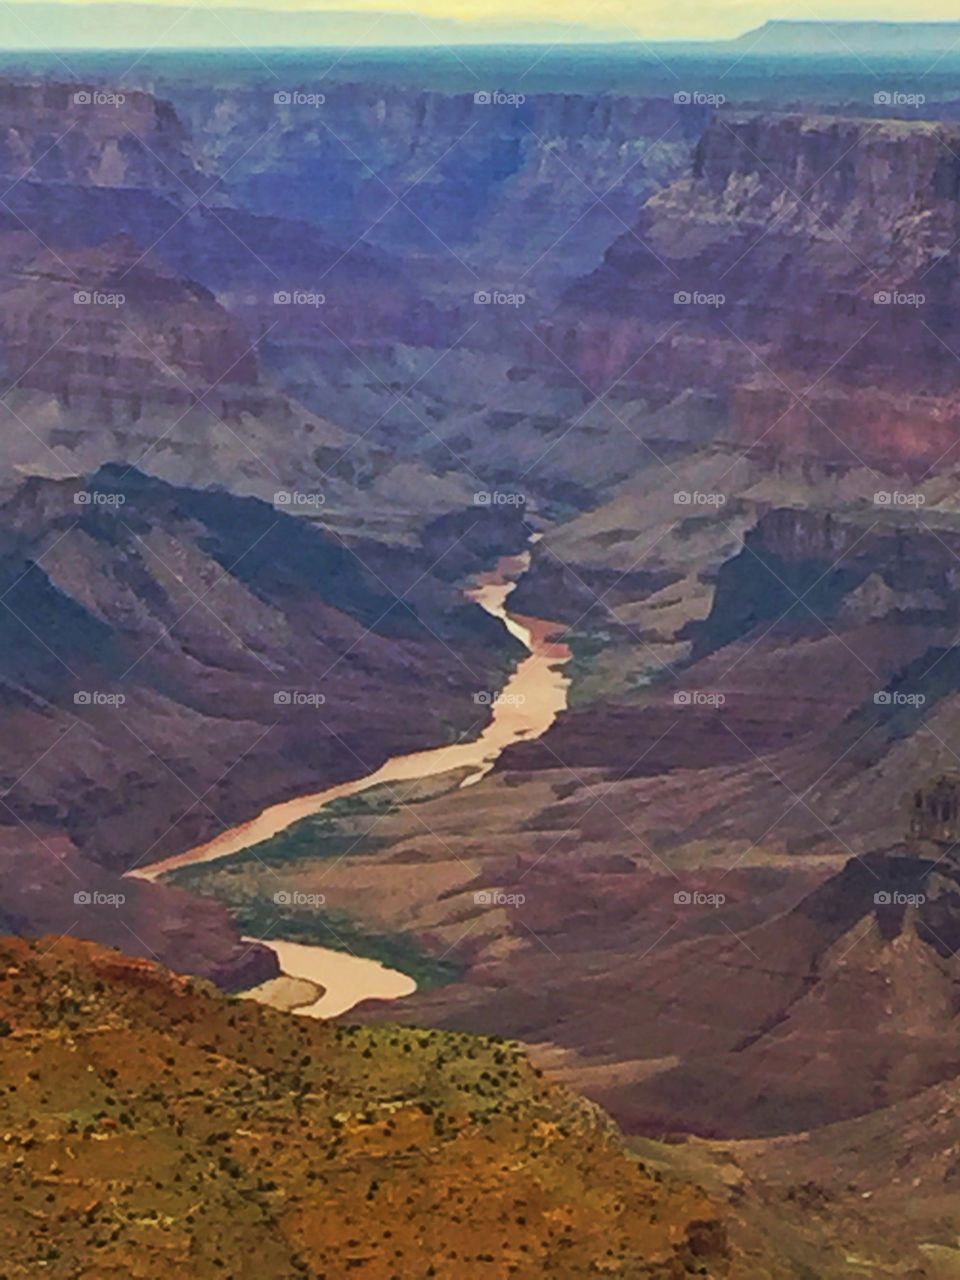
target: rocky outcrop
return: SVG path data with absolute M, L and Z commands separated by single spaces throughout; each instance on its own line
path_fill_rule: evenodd
M 30 833 L 21 827 L 0 827 L 0 881 L 3 897 L 0 932 L 27 938 L 46 934 L 89 939 L 147 960 L 158 960 L 177 971 L 206 979 L 227 991 L 244 990 L 275 977 L 280 971 L 274 951 L 256 941 L 244 941 L 230 913 L 217 903 L 169 887 L 120 876 L 77 851 L 52 831 Z
M 554 351 L 600 390 L 622 376 L 657 404 L 690 389 L 723 396 L 728 416 L 720 436 L 746 448 L 830 458 L 849 466 L 866 463 L 923 469 L 957 460 L 952 451 L 960 436 L 956 399 L 960 381 L 955 317 L 960 290 L 957 257 L 959 160 L 956 128 L 933 123 L 767 115 L 743 117 L 720 113 L 697 145 L 691 173 L 650 198 L 631 228 L 612 244 L 601 267 L 570 290 L 566 304 L 543 335 Z M 655 358 L 641 357 L 655 343 Z
M 960 1048 L 954 994 L 959 971 L 955 951 L 960 933 L 960 867 L 947 846 L 899 845 L 851 861 L 791 911 L 735 939 L 704 941 L 656 959 L 645 977 L 643 1024 L 665 1028 L 647 1048 L 652 1057 L 679 1051 L 683 1061 L 630 1092 L 635 1125 L 676 1125 L 707 1133 L 770 1134 L 816 1127 L 894 1104 L 935 1083 L 955 1078 L 960 1067 Z M 686 1003 L 687 1026 L 668 1028 L 666 1013 L 681 988 L 689 992 L 694 972 L 702 995 Z M 700 1022 L 697 1037 L 691 1037 L 692 1021 Z M 619 1093 L 617 1106 L 626 1104 L 626 1093 Z
M 688 642 L 688 657 L 664 665 L 651 663 L 649 685 L 623 700 L 606 699 L 564 712 L 540 741 L 511 745 L 496 763 L 497 771 L 606 767 L 623 776 L 658 776 L 676 769 L 722 768 L 805 742 L 817 753 L 825 747 L 825 735 L 842 727 L 855 738 L 867 728 L 864 715 L 901 735 L 912 715 L 960 692 L 954 662 L 945 657 L 958 621 L 957 590 L 960 580 L 960 537 L 950 526 L 919 528 L 874 511 L 859 518 L 800 508 L 777 508 L 764 513 L 744 537 L 742 548 L 717 569 L 711 603 L 703 620 L 685 623 L 674 638 Z M 601 624 L 639 643 L 643 642 L 616 611 Z M 582 610 L 571 600 L 568 609 L 575 622 L 591 610 L 591 596 L 583 590 Z M 831 651 L 826 664 L 816 653 L 820 644 Z M 595 593 L 592 607 L 602 616 Z
M 246 334 L 204 287 L 180 277 L 143 253 L 128 236 L 100 248 L 70 253 L 66 260 L 46 250 L 23 259 L 30 240 L 24 235 L 0 237 L 0 340 L 5 380 L 12 389 L 44 391 L 55 397 L 65 414 L 77 422 L 111 427 L 137 425 L 145 418 L 184 415 L 203 398 L 215 415 L 236 417 L 241 403 L 251 409 L 266 396 L 260 385 L 257 359 Z
M 807 509 L 778 508 L 765 514 L 745 536 L 743 550 L 720 568 L 711 609 L 704 622 L 690 626 L 695 661 L 736 640 L 747 639 L 757 628 L 787 624 L 804 632 L 830 625 L 841 630 L 865 621 L 859 598 L 869 580 L 877 607 L 865 617 L 896 614 L 904 624 L 912 614 L 945 628 L 957 618 L 957 589 L 960 584 L 960 535 L 952 528 L 911 527 L 907 522 L 885 521 L 876 513 L 858 520 Z
M 144 189 L 158 194 L 199 186 L 203 179 L 192 157 L 189 137 L 172 107 L 148 92 L 121 86 L 110 89 L 83 83 L 24 82 L 0 80 L 0 176 L 12 183 L 46 183 L 117 190 Z

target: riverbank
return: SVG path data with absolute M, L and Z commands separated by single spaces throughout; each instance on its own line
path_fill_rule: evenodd
M 315 944 L 304 937 L 304 920 L 288 918 L 297 901 L 296 894 L 277 895 L 277 871 L 316 861 L 312 838 L 296 857 L 274 858 L 272 846 L 297 848 L 305 842 L 290 841 L 291 828 L 329 812 L 339 802 L 377 788 L 386 793 L 387 807 L 406 803 L 394 795 L 389 784 L 459 774 L 459 787 L 473 786 L 491 771 L 506 746 L 541 736 L 565 707 L 569 680 L 563 669 L 571 655 L 568 647 L 551 639 L 558 624 L 510 613 L 506 606 L 510 594 L 529 563 L 529 553 L 505 558 L 467 590 L 466 596 L 503 624 L 529 651 L 500 691 L 467 691 L 479 707 L 490 706 L 493 715 L 477 737 L 391 759 L 366 776 L 267 808 L 255 818 L 202 845 L 132 873 L 148 880 L 173 875 L 184 887 L 199 888 L 197 873 L 210 864 L 232 859 L 228 876 L 211 871 L 199 877 L 204 895 L 218 898 L 277 955 L 283 974 L 296 985 L 275 980 L 247 994 L 265 1002 L 313 1017 L 335 1017 L 365 999 L 393 999 L 412 994 L 419 986 L 412 974 L 361 954 L 364 929 L 345 919 L 345 951 Z M 331 903 L 320 914 L 312 911 L 305 921 L 311 933 L 323 928 Z M 268 934 L 295 923 L 294 939 L 269 941 Z M 237 855 L 251 854 L 242 869 L 237 864 Z M 259 883 L 263 872 L 269 873 L 272 883 Z M 268 901 L 270 921 L 262 919 Z
M 562 669 L 572 654 L 567 646 L 549 640 L 558 623 L 508 614 L 504 603 L 529 562 L 529 553 L 505 558 L 466 592 L 469 598 L 499 620 L 528 648 L 528 657 L 521 661 L 501 691 L 471 691 L 477 704 L 492 706 L 492 718 L 476 738 L 393 758 L 373 772 L 344 783 L 270 807 L 257 816 L 192 849 L 129 873 L 151 881 L 179 869 L 229 857 L 273 838 L 298 821 L 316 814 L 338 799 L 352 796 L 382 783 L 411 781 L 466 767 L 471 772 L 462 785 L 474 784 L 492 769 L 503 749 L 515 742 L 541 736 L 565 706 L 568 680 Z

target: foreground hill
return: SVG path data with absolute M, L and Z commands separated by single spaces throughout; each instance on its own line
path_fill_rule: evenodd
M 394 1027 L 369 1029 L 319 1023 L 221 997 L 152 965 L 85 943 L 4 939 L 0 951 L 0 1079 L 4 1191 L 0 1198 L 0 1234 L 5 1276 L 112 1277 L 340 1277 L 355 1272 L 373 1280 L 419 1277 L 649 1277 L 777 1275 L 757 1257 L 734 1256 L 718 1204 L 698 1188 L 663 1177 L 627 1155 L 614 1128 L 596 1109 L 543 1080 L 514 1046 L 504 1041 Z

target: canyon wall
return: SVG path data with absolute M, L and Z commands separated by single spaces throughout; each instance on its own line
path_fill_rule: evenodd
M 543 333 L 551 348 L 599 391 L 621 377 L 658 404 L 687 391 L 721 397 L 726 409 L 725 440 L 772 455 L 787 453 L 921 471 L 953 460 L 958 433 L 956 398 L 960 369 L 957 357 L 959 135 L 955 127 L 935 123 L 719 113 L 699 141 L 690 173 L 652 197 L 609 249 L 602 266 L 569 289 L 565 305 Z

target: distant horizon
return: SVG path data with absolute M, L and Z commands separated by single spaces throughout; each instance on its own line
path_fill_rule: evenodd
M 938 31 L 960 31 L 960 19 L 940 0 L 928 0 L 908 17 L 874 8 L 868 17 L 849 12 L 802 18 L 770 13 L 767 5 L 741 0 L 734 6 L 679 0 L 648 8 L 641 19 L 630 12 L 624 0 L 607 0 L 582 22 L 572 0 L 530 0 L 520 8 L 506 9 L 503 0 L 473 0 L 466 8 L 452 0 L 424 0 L 417 9 L 391 7 L 380 0 L 344 5 L 278 0 L 257 4 L 212 0 L 201 8 L 176 0 L 17 0 L 0 8 L 0 48 L 6 51 L 54 49 L 120 49 L 146 44 L 155 49 L 349 47 L 353 48 L 432 47 L 447 45 L 678 45 L 737 44 L 763 51 L 780 52 L 792 41 L 799 52 L 844 53 L 851 37 L 863 39 L 863 47 L 898 53 L 913 51 L 898 42 L 908 28 L 926 50 L 947 54 L 932 39 Z M 773 49 L 781 39 L 789 43 Z

